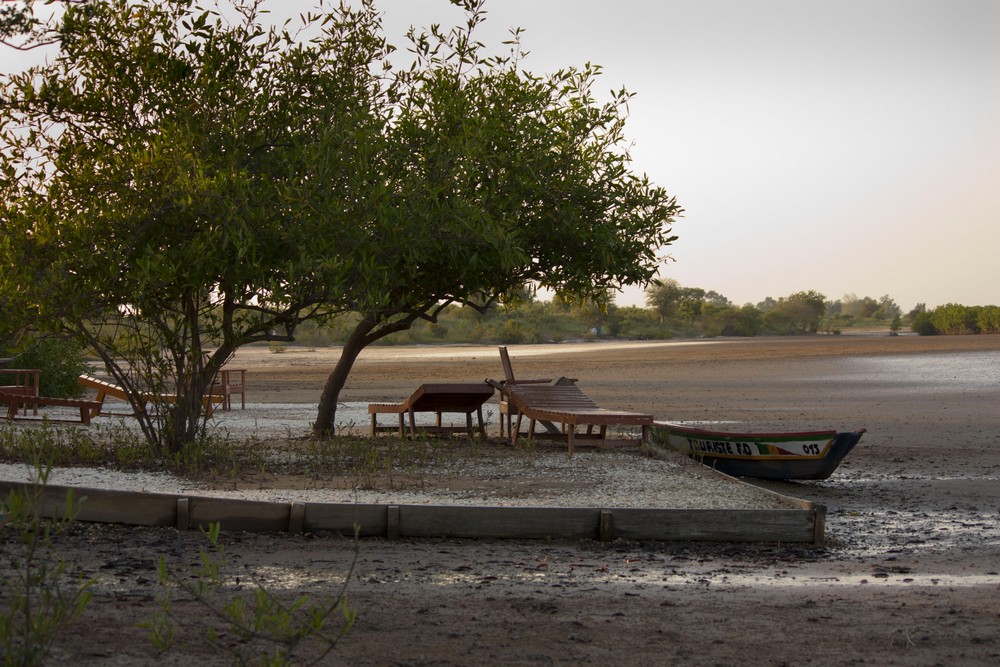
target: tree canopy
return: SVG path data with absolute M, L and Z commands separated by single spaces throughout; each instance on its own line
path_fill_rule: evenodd
M 235 21 L 190 2 L 141 3 L 113 0 L 68 6 L 56 35 L 61 50 L 53 63 L 7 79 L 1 118 L 4 262 L 19 269 L 4 274 L 4 291 L 35 324 L 43 322 L 79 337 L 103 358 L 111 374 L 132 393 L 138 410 L 145 394 L 175 392 L 182 400 L 142 415 L 147 435 L 156 445 L 177 448 L 199 430 L 202 398 L 219 368 L 241 344 L 293 336 L 296 323 L 318 314 L 321 305 L 347 282 L 364 255 L 355 251 L 355 239 L 365 234 L 352 210 L 366 200 L 369 175 L 363 166 L 383 142 L 379 74 L 369 68 L 386 54 L 373 9 L 340 10 L 323 23 L 321 35 L 305 45 L 288 32 L 261 27 L 260 2 L 235 2 Z

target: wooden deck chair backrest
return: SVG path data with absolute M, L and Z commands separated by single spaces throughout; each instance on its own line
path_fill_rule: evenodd
M 513 370 L 508 351 L 506 346 L 500 346 L 499 349 L 500 355 L 506 382 L 512 385 L 515 381 Z
M 3 386 L 3 393 L 20 394 L 31 396 L 38 396 L 41 370 L 37 369 L 0 369 L 0 382 Z M 5 384 L 10 381 L 14 384 Z
M 506 385 L 521 384 L 570 383 L 570 384 L 578 382 L 576 378 L 559 377 L 555 379 L 551 378 L 520 380 L 515 379 L 509 354 L 506 346 L 499 346 L 499 350 L 505 378 Z

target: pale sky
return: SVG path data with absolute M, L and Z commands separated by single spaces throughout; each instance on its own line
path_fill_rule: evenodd
M 590 61 L 604 66 L 601 91 L 624 86 L 636 93 L 627 130 L 634 143 L 632 166 L 672 193 L 686 211 L 673 230 L 680 236 L 662 273 L 688 286 L 714 290 L 741 304 L 813 289 L 835 300 L 849 293 L 877 298 L 888 293 L 906 311 L 921 301 L 932 307 L 950 302 L 972 305 L 1000 304 L 1000 0 L 489 0 L 482 42 L 498 43 L 512 25 L 524 28 L 525 66 L 539 74 Z M 384 2 L 388 34 L 458 15 L 444 0 Z M 642 292 L 634 290 L 617 299 L 620 305 L 643 304 Z
M 512 26 L 524 27 L 525 67 L 539 74 L 592 61 L 605 67 L 597 91 L 626 87 L 635 93 L 626 130 L 633 143 L 633 168 L 676 196 L 685 213 L 673 229 L 680 239 L 668 250 L 673 259 L 660 273 L 687 286 L 718 291 L 739 305 L 804 290 L 816 290 L 831 298 L 891 295 L 905 312 L 921 301 L 931 307 L 951 302 L 974 306 L 1000 303 L 1000 0 L 487 0 L 488 19 L 479 32 L 480 40 L 497 47 Z M 390 41 L 403 48 L 406 27 L 462 21 L 462 14 L 445 0 L 377 0 Z M 316 3 L 308 0 L 271 1 L 274 14 L 312 9 Z M 618 298 L 619 305 L 644 305 L 642 291 L 632 290 Z

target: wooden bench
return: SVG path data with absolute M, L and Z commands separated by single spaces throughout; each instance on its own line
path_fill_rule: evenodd
M 435 434 L 442 434 L 466 431 L 472 436 L 475 432 L 472 425 L 472 414 L 476 412 L 478 419 L 478 432 L 484 439 L 486 435 L 482 415 L 482 405 L 494 395 L 494 389 L 483 381 L 479 383 L 434 383 L 422 384 L 404 403 L 379 403 L 369 404 L 368 409 L 371 419 L 371 432 L 374 437 L 379 431 L 398 430 L 401 439 L 405 437 L 405 418 L 409 416 L 409 435 L 411 440 L 415 440 L 417 431 Z M 466 428 L 442 426 L 442 413 L 464 413 L 466 417 Z M 419 412 L 436 413 L 436 425 L 417 428 L 414 415 Z M 398 414 L 398 426 L 379 426 L 376 419 L 379 414 Z
M 24 396 L 39 396 L 40 369 L 0 369 L 0 379 L 4 376 L 13 376 L 12 380 L 5 380 L 14 384 L 8 384 L 0 385 L 0 394 Z M 25 416 L 27 413 L 27 404 L 24 407 Z M 37 407 L 34 412 L 37 414 Z
M 25 406 L 25 416 L 27 406 L 33 407 L 36 415 L 39 407 L 46 406 L 75 407 L 81 412 L 79 421 L 85 425 L 89 425 L 92 418 L 100 413 L 102 402 L 98 401 L 75 399 L 20 395 L 4 393 L 0 393 L 0 404 L 7 404 L 7 421 L 13 421 L 18 418 L 18 409 Z M 38 422 L 38 418 L 22 416 L 21 419 L 30 419 Z M 56 419 L 50 421 L 69 421 Z

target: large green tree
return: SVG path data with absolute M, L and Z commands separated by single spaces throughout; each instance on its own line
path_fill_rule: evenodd
M 148 438 L 158 449 L 175 450 L 195 437 L 204 424 L 203 398 L 217 372 L 240 345 L 262 340 L 291 339 L 298 322 L 325 313 L 324 306 L 349 281 L 356 265 L 364 263 L 365 215 L 355 213 L 370 201 L 369 162 L 379 157 L 384 139 L 384 91 L 378 66 L 387 54 L 376 13 L 369 5 L 308 19 L 315 31 L 306 42 L 285 31 L 263 28 L 259 2 L 236 0 L 223 15 L 183 0 L 148 2 L 112 0 L 68 6 L 55 34 L 61 50 L 52 63 L 5 80 L 0 115 L 2 218 L 0 249 L 6 266 L 0 291 L 33 321 L 75 336 L 100 355 L 113 377 L 127 389 Z M 176 403 L 147 399 L 176 392 Z
M 433 322 L 450 303 L 480 309 L 515 296 L 528 285 L 554 290 L 563 298 L 601 302 L 624 284 L 647 284 L 661 263 L 660 250 L 672 242 L 671 223 L 681 210 L 674 199 L 643 176 L 632 173 L 624 129 L 629 92 L 620 90 L 601 103 L 593 91 L 600 68 L 565 69 L 543 77 L 524 70 L 515 30 L 512 51 L 501 57 L 483 55 L 484 47 L 475 39 L 475 29 L 484 17 L 480 0 L 467 0 L 467 24 L 448 33 L 411 34 L 417 65 L 397 79 L 399 100 L 387 129 L 388 145 L 383 177 L 384 198 L 363 222 L 375 237 L 359 292 L 343 294 L 348 305 L 362 315 L 325 386 L 314 428 L 319 433 L 331 431 L 335 423 L 336 407 L 353 363 L 366 346 L 421 319 Z

